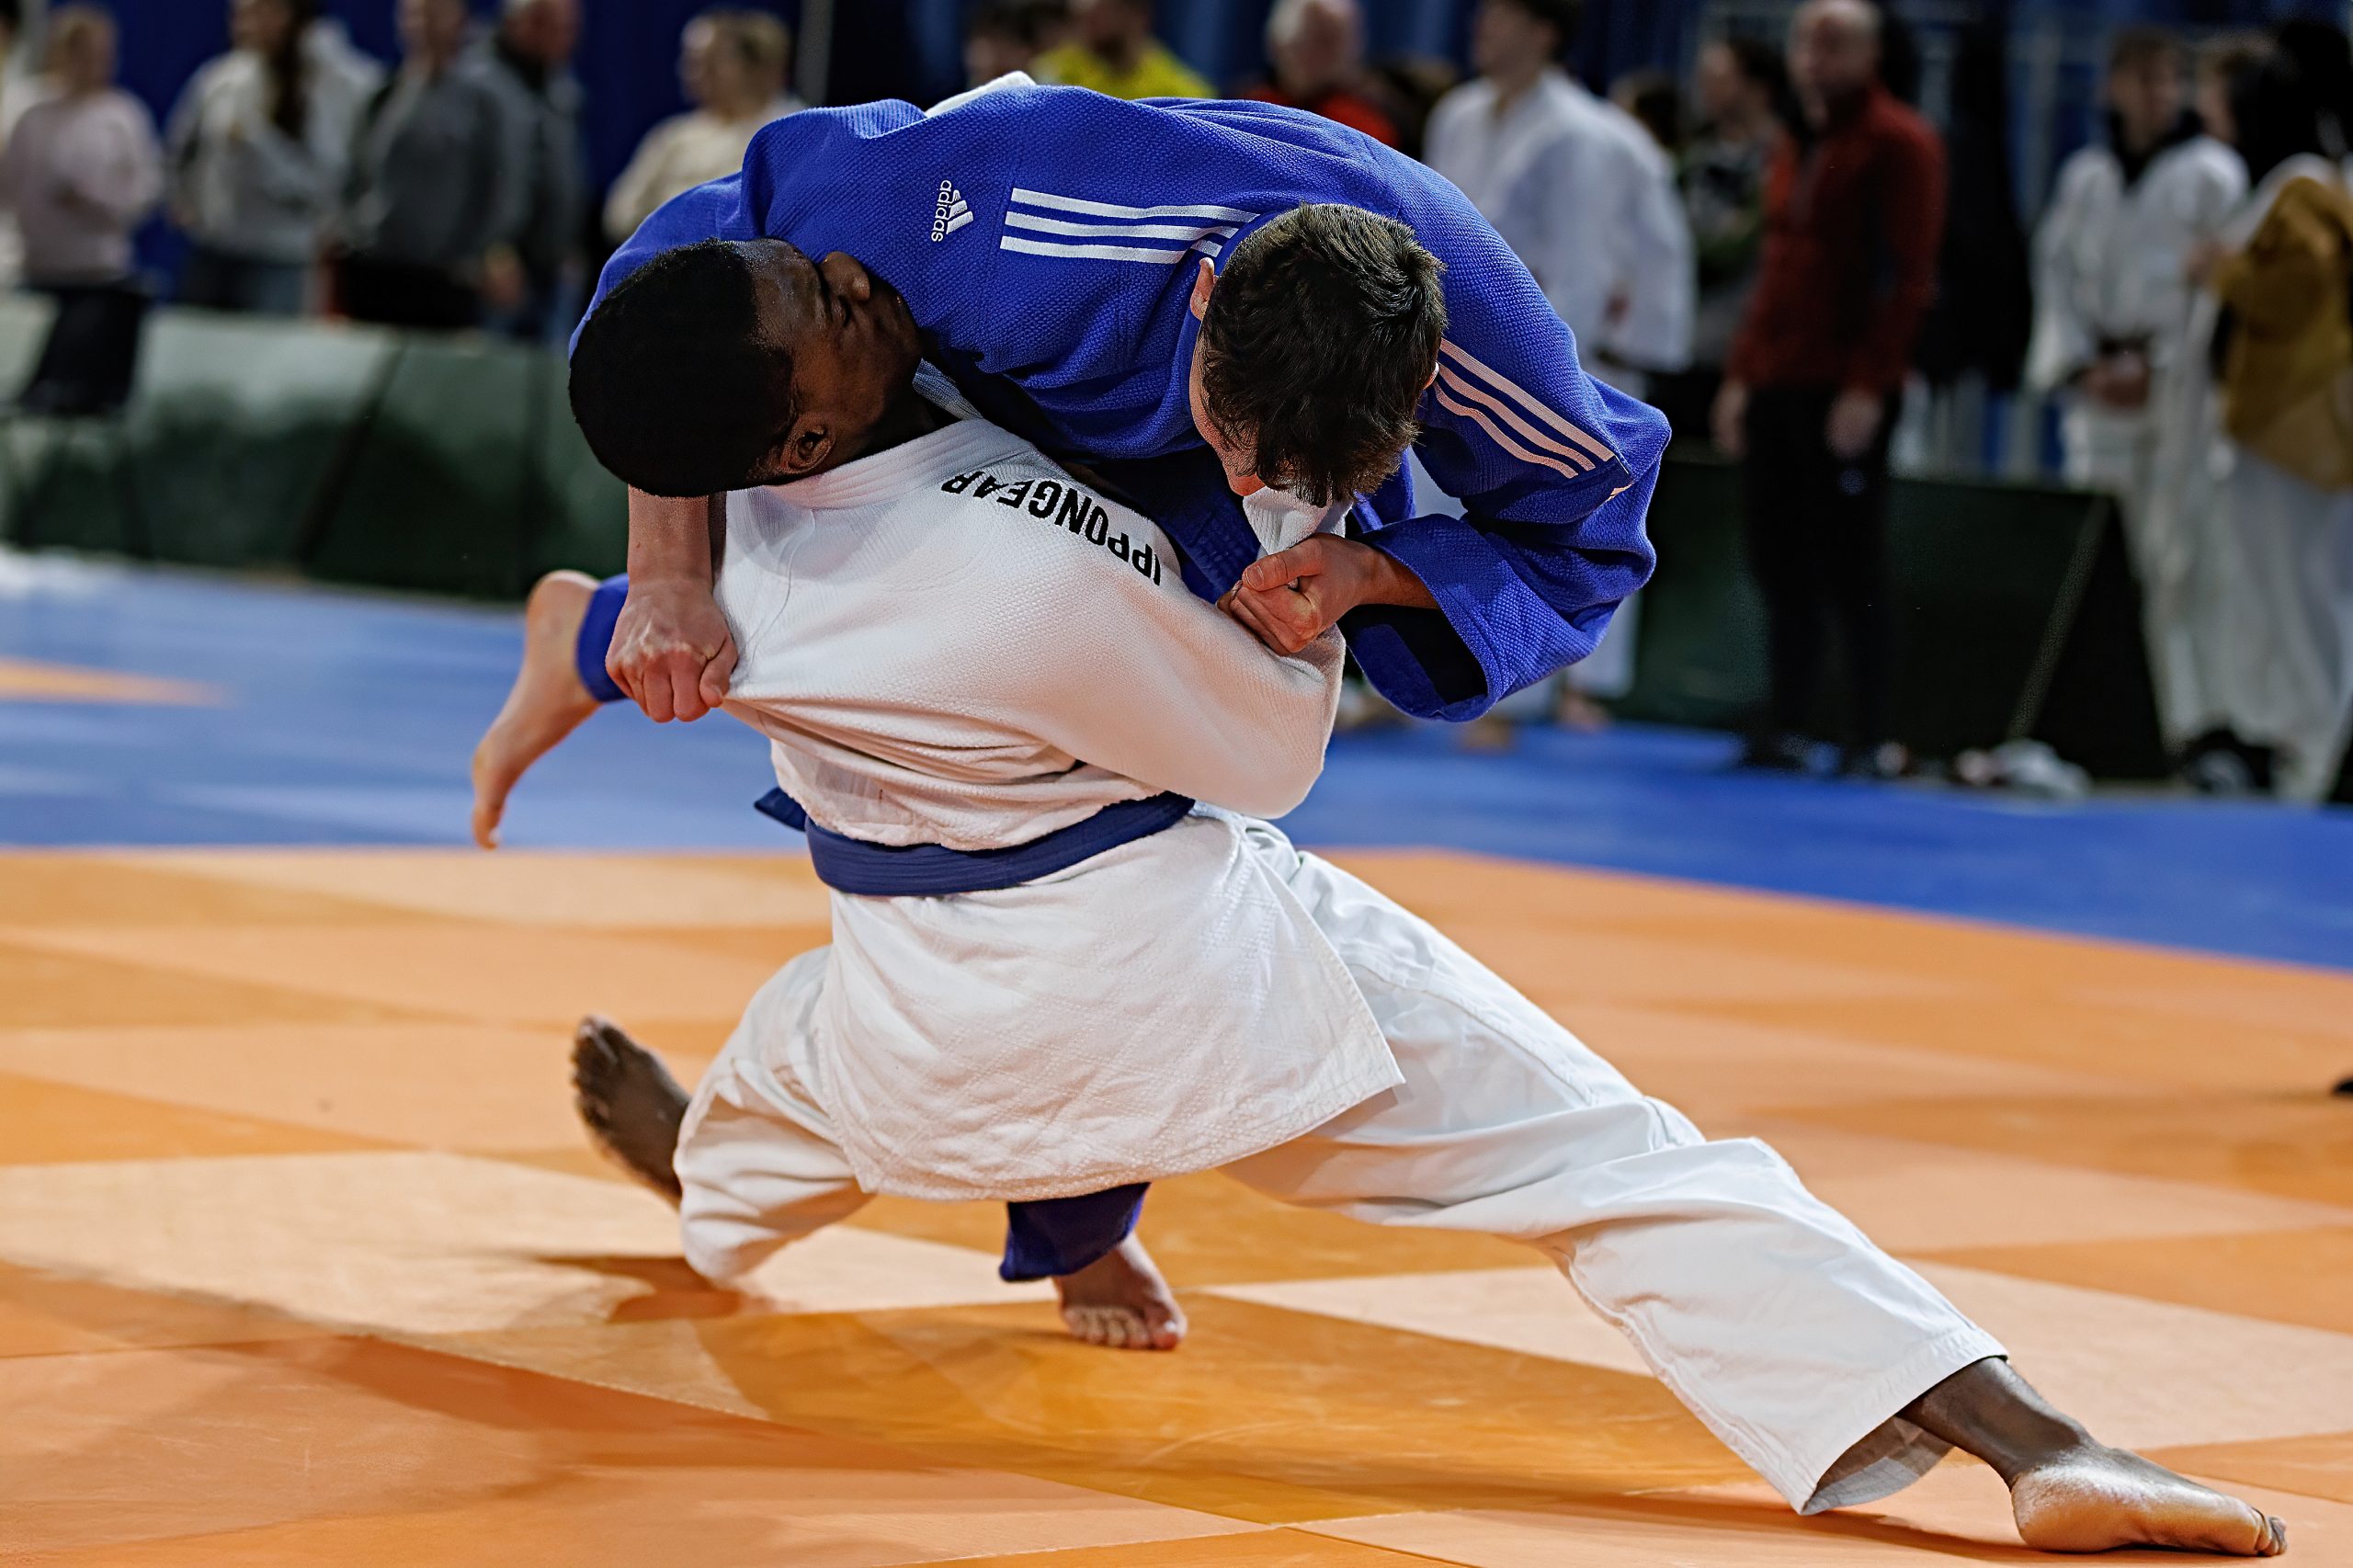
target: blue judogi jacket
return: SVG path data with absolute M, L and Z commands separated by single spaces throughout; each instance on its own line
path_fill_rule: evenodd
M 1646 581 L 1654 559 L 1643 528 L 1667 430 L 1656 411 L 1592 380 L 1579 367 L 1574 338 L 1525 267 L 1457 188 L 1427 168 L 1350 130 L 1305 113 L 1252 101 L 1118 101 L 1081 88 L 1013 84 L 956 99 L 927 115 L 903 101 L 802 111 L 766 128 L 753 140 L 742 173 L 683 194 L 651 217 L 606 267 L 597 299 L 659 251 L 708 239 L 783 238 L 813 256 L 847 252 L 902 291 L 925 335 L 925 352 L 987 416 L 1057 455 L 1086 461 L 1155 518 L 1185 554 L 1188 584 L 1215 599 L 1261 551 L 1190 414 L 1188 381 L 1199 324 L 1188 306 L 1199 256 L 1220 260 L 1257 226 L 1304 202 L 1343 202 L 1403 221 L 1442 262 L 1449 323 L 1415 449 L 1438 483 L 1466 505 L 1466 517 L 1420 514 L 1405 472 L 1358 502 L 1351 531 L 1412 569 L 1438 600 L 1438 612 L 1368 606 L 1342 624 L 1372 684 L 1409 714 L 1460 721 L 1592 652 L 1617 605 Z

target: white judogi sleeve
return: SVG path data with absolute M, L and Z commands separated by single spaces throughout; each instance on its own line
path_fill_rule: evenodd
M 2026 369 L 2030 386 L 2046 393 L 2057 390 L 2092 364 L 2097 354 L 2099 332 L 2091 313 L 2097 307 L 2097 278 L 2088 274 L 2113 238 L 2118 181 L 2113 154 L 2099 147 L 2087 147 L 2072 155 L 2062 169 L 2054 194 L 2033 237 L 2037 315 Z
M 2145 175 L 2151 209 L 2148 236 L 2122 235 L 2122 244 L 2146 245 L 2151 269 L 2140 311 L 2153 324 L 2152 361 L 2161 371 L 2177 364 L 2188 330 L 2196 291 L 2186 272 L 2190 251 L 2200 244 L 2217 239 L 2245 192 L 2245 165 L 2233 151 L 2210 137 L 2200 137 L 2164 154 Z M 2160 254 L 2170 259 L 2164 265 L 2155 260 Z
M 1620 192 L 1618 301 L 1623 308 L 1604 331 L 1602 347 L 1614 359 L 1645 371 L 1674 372 L 1688 368 L 1697 306 L 1697 266 L 1694 242 L 1670 161 L 1641 125 L 1612 105 L 1597 103 L 1596 108 L 1616 117 L 1625 168 Z

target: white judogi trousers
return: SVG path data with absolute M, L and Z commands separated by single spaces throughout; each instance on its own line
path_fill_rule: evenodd
M 1404 1080 L 1305 1135 L 1225 1165 L 1227 1173 L 1272 1198 L 1378 1223 L 1485 1233 L 1527 1243 L 1556 1262 L 1589 1304 L 1628 1335 L 1657 1375 L 1716 1435 L 1803 1513 L 1869 1502 L 1901 1489 L 1933 1466 L 1946 1447 L 1894 1414 L 1946 1377 L 2003 1349 L 1927 1284 L 1808 1192 L 1781 1157 L 1756 1140 L 1709 1142 L 1674 1108 L 1640 1094 L 1609 1064 L 1425 921 L 1260 823 L 1252 824 L 1251 852 L 1275 860 L 1352 974 L 1382 1029 Z M 804 1081 L 796 1062 L 822 1065 L 823 1054 L 791 1048 L 814 1025 L 829 961 L 822 949 L 798 957 L 761 991 L 693 1099 L 676 1156 L 687 1260 L 712 1280 L 737 1279 L 786 1244 L 853 1213 L 865 1200 L 832 1127 L 823 1084 Z

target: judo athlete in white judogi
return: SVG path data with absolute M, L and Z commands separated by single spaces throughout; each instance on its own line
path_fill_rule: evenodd
M 2064 163 L 2035 239 L 2038 316 L 2029 360 L 2029 381 L 2040 391 L 2063 395 L 2066 473 L 2070 483 L 2113 491 L 2137 528 L 2154 482 L 2159 389 L 2178 364 L 2195 291 L 2188 271 L 2192 253 L 2217 235 L 2245 190 L 2245 172 L 2237 154 L 2185 116 L 2182 51 L 2169 34 L 2131 28 L 2112 40 L 2107 86 L 2111 136 L 2078 151 Z
M 2054 195 L 2035 236 L 2038 316 L 2027 367 L 2029 385 L 2062 399 L 2066 477 L 2073 483 L 2109 493 L 2120 509 L 2143 599 L 2144 623 L 2164 728 L 2177 750 L 2208 723 L 2185 546 L 2212 506 L 2212 482 L 2203 461 L 2211 433 L 2187 437 L 2199 460 L 2184 460 L 2184 410 L 2207 402 L 2208 370 L 2189 335 L 2199 294 L 2189 276 L 2192 256 L 2217 237 L 2245 191 L 2239 154 L 2184 117 L 2181 49 L 2161 30 L 2128 28 L 2111 42 L 2107 86 L 2111 138 L 2077 151 L 2062 168 Z
M 1481 8 L 1472 38 L 1480 76 L 1449 93 L 1433 111 L 1427 140 L 1427 163 L 1461 188 L 1529 269 L 1574 335 L 1592 374 L 1620 390 L 1642 397 L 1652 375 L 1679 371 L 1689 365 L 1697 310 L 1697 259 L 1689 224 L 1669 158 L 1638 120 L 1573 78 L 1553 61 L 1574 44 L 1574 7 L 1495 0 Z M 1624 603 L 1595 653 L 1562 676 L 1573 690 L 1603 699 L 1622 698 L 1633 684 L 1640 599 Z M 1499 717 L 1516 721 L 1538 716 L 1553 687 L 1546 683 L 1499 704 Z
M 2278 1528 L 2256 1511 L 2091 1440 L 2006 1369 L 1997 1343 L 1807 1190 L 1783 1160 L 1756 1141 L 1709 1142 L 1438 931 L 1263 821 L 1297 804 L 1320 774 L 1342 661 L 1335 634 L 1283 659 L 1180 585 L 1160 529 L 972 413 L 929 376 L 850 463 L 726 498 L 716 594 L 740 652 L 726 709 L 770 739 L 777 779 L 808 823 L 813 861 L 833 891 L 833 943 L 792 960 L 759 993 L 688 1103 L 651 1056 L 601 1020 L 585 1025 L 574 1065 L 584 1114 L 604 1148 L 680 1204 L 684 1253 L 699 1273 L 725 1283 L 880 1193 L 929 1199 L 1053 1198 L 1216 1167 L 1275 1199 L 1381 1223 L 1506 1235 L 1550 1256 L 1710 1428 L 1803 1511 L 1884 1497 L 1960 1442 L 2002 1470 L 2029 1541 L 2080 1550 L 2160 1540 L 2253 1554 L 2278 1550 Z M 517 693 L 571 679 L 566 629 L 536 639 Z M 1252 518 L 1272 541 L 1320 524 L 1263 494 Z

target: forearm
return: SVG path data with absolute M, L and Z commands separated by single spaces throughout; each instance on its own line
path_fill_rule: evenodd
M 1420 576 L 1395 557 L 1375 546 L 1373 550 L 1379 564 L 1372 589 L 1359 603 L 1363 605 L 1379 605 L 1436 611 L 1439 607 L 1438 599 Z
M 715 582 L 715 564 L 723 537 L 724 498 L 659 498 L 633 489 L 630 491 L 628 571 L 633 582 L 687 582 L 708 587 Z

